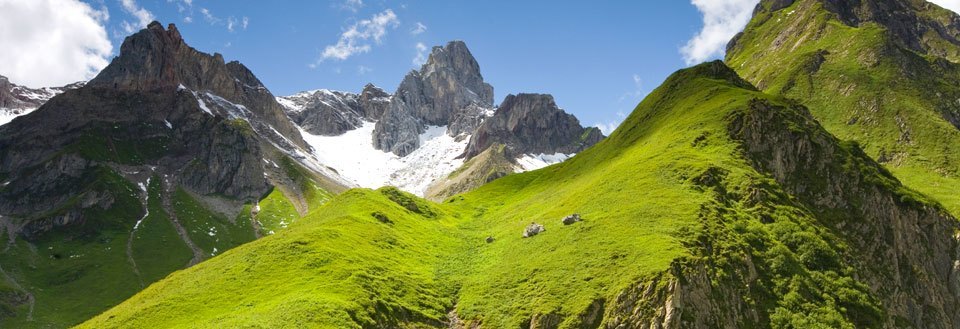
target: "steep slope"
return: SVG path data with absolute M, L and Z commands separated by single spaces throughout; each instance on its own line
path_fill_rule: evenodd
M 864 146 L 866 152 L 891 170 L 910 187 L 934 197 L 955 214 L 960 211 L 960 146 L 960 63 L 960 16 L 922 0 L 881 0 L 851 1 L 800 0 L 794 1 L 762 1 L 744 32 L 730 43 L 726 61 L 747 79 L 766 91 L 796 99 L 809 106 L 814 116 L 832 133 L 845 140 L 854 140 Z
M 116 304 L 169 273 L 198 263 L 295 220 L 343 188 L 341 183 L 324 175 L 325 168 L 313 162 L 296 126 L 290 122 L 275 99 L 248 69 L 236 62 L 225 63 L 221 55 L 207 55 L 189 47 L 172 24 L 167 29 L 156 22 L 124 40 L 119 55 L 100 74 L 84 86 L 55 96 L 35 111 L 0 127 L 0 224 L 8 240 L 0 258 L 0 327 L 64 327 L 73 325 Z
M 435 47 L 425 64 L 418 70 L 407 74 L 395 93 L 391 95 L 368 83 L 360 94 L 320 89 L 277 98 L 293 121 L 298 125 L 313 148 L 316 159 L 359 187 L 394 186 L 417 195 L 438 200 L 473 189 L 493 179 L 509 174 L 542 167 L 565 160 L 577 152 L 593 145 L 604 137 L 597 128 L 584 128 L 576 118 L 559 108 L 550 95 L 538 94 L 508 95 L 499 109 L 493 107 L 493 87 L 483 81 L 478 63 L 462 41 L 453 41 L 442 47 Z M 464 165 L 498 169 L 496 173 L 482 174 L 475 169 L 469 169 Z M 492 150 L 481 160 L 465 163 L 486 150 Z M 507 152 L 494 150 L 493 144 L 509 146 Z
M 3 125 L 11 121 L 18 116 L 24 115 L 36 109 L 51 98 L 67 90 L 75 89 L 83 86 L 86 82 L 78 82 L 61 87 L 48 87 L 35 89 L 11 83 L 8 78 L 0 75 L 0 125 Z
M 546 328 L 895 327 L 952 328 L 958 325 L 958 222 L 940 207 L 904 187 L 852 143 L 842 143 L 824 131 L 801 105 L 759 92 L 722 63 L 713 62 L 680 71 L 651 93 L 610 137 L 566 162 L 540 170 L 508 176 L 436 205 L 392 189 L 348 191 L 282 233 L 242 246 L 159 282 L 119 306 L 83 324 L 82 328 L 191 326 L 195 327 L 248 326 L 500 328 Z M 547 229 L 527 239 L 520 236 L 533 221 Z M 583 219 L 567 226 L 560 219 L 575 212 Z

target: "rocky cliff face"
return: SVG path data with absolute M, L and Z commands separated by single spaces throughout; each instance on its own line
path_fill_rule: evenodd
M 476 131 L 465 152 L 466 158 L 471 158 L 481 153 L 492 145 L 499 144 L 506 145 L 510 153 L 520 155 L 524 154 L 559 153 L 569 154 L 576 153 L 599 142 L 604 137 L 596 127 L 583 128 L 576 117 L 565 112 L 556 105 L 552 96 L 543 94 L 520 94 L 518 95 L 508 95 L 493 116 L 485 120 Z
M 391 96 L 376 86 L 368 83 L 360 94 L 326 90 L 317 90 L 284 97 L 278 97 L 278 101 L 285 107 L 288 115 L 294 122 L 304 130 L 314 135 L 329 136 L 336 136 L 360 127 L 364 121 L 377 121 L 390 106 Z
M 374 133 L 374 147 L 403 156 L 408 154 L 419 147 L 418 135 L 423 132 L 426 125 L 451 127 L 447 132 L 453 136 L 471 132 L 475 128 L 480 116 L 493 106 L 493 87 L 484 82 L 479 70 L 479 65 L 462 41 L 453 41 L 442 47 L 434 47 L 427 61 L 420 70 L 411 72 L 404 78 L 395 94 L 391 105 L 378 123 Z
M 790 193 L 795 196 L 818 216 L 829 230 L 847 242 L 860 256 L 851 256 L 849 260 L 857 269 L 857 275 L 882 301 L 887 314 L 883 322 L 889 327 L 899 326 L 906 322 L 917 328 L 954 328 L 960 325 L 960 292 L 955 287 L 959 242 L 954 235 L 960 231 L 960 222 L 938 205 L 903 188 L 897 180 L 867 156 L 855 145 L 844 145 L 817 126 L 805 110 L 792 112 L 778 110 L 762 102 L 754 102 L 750 110 L 730 123 L 731 137 L 742 141 L 745 153 L 757 169 L 769 174 Z M 796 128 L 797 123 L 806 123 L 807 134 Z
M 154 22 L 145 29 L 127 38 L 121 46 L 121 55 L 92 80 L 87 84 L 93 88 L 109 88 L 124 91 L 182 90 L 181 86 L 200 95 L 212 94 L 228 102 L 246 107 L 255 119 L 250 121 L 262 122 L 274 129 L 298 146 L 305 147 L 296 128 L 285 115 L 282 108 L 269 91 L 245 66 L 235 61 L 226 63 L 220 54 L 209 55 L 199 52 L 186 44 L 176 27 L 172 24 L 165 30 L 160 23 Z

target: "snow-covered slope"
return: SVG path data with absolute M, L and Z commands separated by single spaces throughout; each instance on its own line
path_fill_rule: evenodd
M 85 82 L 79 82 L 61 87 L 45 87 L 36 89 L 18 85 L 10 82 L 6 77 L 0 76 L 0 125 L 7 124 L 15 118 L 19 116 L 25 115 L 35 110 L 55 96 L 67 90 L 78 88 L 82 86 Z
M 353 184 L 360 187 L 376 188 L 384 186 L 394 186 L 411 193 L 423 196 L 430 185 L 438 180 L 447 176 L 464 164 L 462 155 L 469 141 L 469 136 L 461 136 L 459 141 L 447 134 L 447 126 L 430 126 L 420 137 L 421 147 L 405 157 L 375 149 L 372 142 L 372 134 L 375 126 L 375 122 L 364 122 L 361 127 L 338 136 L 318 136 L 301 130 L 303 138 L 314 150 L 313 154 L 318 162 L 324 166 L 334 169 L 340 177 Z M 566 160 L 574 154 L 558 154 L 525 155 L 516 160 L 516 172 L 520 172 L 539 169 Z
M 374 188 L 388 185 L 397 187 L 412 193 L 423 195 L 427 187 L 436 179 L 447 175 L 463 164 L 463 159 L 456 159 L 463 151 L 469 139 L 458 140 L 447 135 L 447 127 L 430 126 L 420 137 L 421 147 L 405 157 L 400 157 L 394 154 L 375 149 L 372 142 L 372 134 L 375 126 L 374 122 L 364 122 L 361 127 L 338 136 L 317 136 L 302 130 L 304 140 L 314 148 L 314 155 L 320 163 L 337 171 L 340 175 L 358 186 Z

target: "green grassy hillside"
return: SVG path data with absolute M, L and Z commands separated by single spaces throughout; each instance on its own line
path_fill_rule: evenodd
M 859 175 L 888 195 L 914 195 L 861 155 L 855 145 L 840 145 L 793 103 L 759 92 L 724 65 L 715 61 L 676 73 L 649 96 L 609 138 L 564 163 L 533 172 L 506 176 L 467 194 L 455 196 L 437 205 L 391 188 L 347 191 L 281 232 L 231 250 L 191 268 L 177 272 L 116 307 L 83 324 L 81 328 L 189 327 L 194 328 L 234 327 L 413 328 L 481 325 L 490 328 L 596 328 L 603 325 L 634 327 L 644 323 L 675 323 L 713 327 L 878 327 L 890 318 L 877 292 L 856 278 L 864 256 L 830 224 L 849 220 L 843 214 L 812 211 L 801 196 L 793 196 L 743 152 L 746 147 L 730 130 L 752 116 L 773 116 L 799 136 L 816 139 L 835 152 L 822 154 L 840 175 Z M 546 231 L 530 238 L 520 237 L 525 227 L 533 222 L 545 225 Z M 560 218 L 573 213 L 580 213 L 584 221 L 564 226 Z M 677 309 L 670 300 L 683 305 L 677 318 L 664 317 Z
M 250 210 L 252 205 L 246 205 L 235 219 L 215 211 L 192 194 L 180 188 L 166 196 L 160 175 L 151 176 L 145 190 L 107 166 L 99 166 L 88 173 L 89 185 L 76 198 L 79 203 L 89 194 L 97 195 L 107 193 L 113 196 L 113 202 L 107 207 L 89 207 L 82 215 L 84 222 L 54 229 L 37 237 L 25 238 L 6 231 L 9 241 L 0 252 L 0 327 L 31 328 L 68 327 L 77 324 L 118 304 L 154 282 L 197 261 L 207 259 L 273 231 L 283 230 L 287 223 L 298 221 L 302 216 L 294 209 L 288 197 L 276 189 L 261 201 L 255 229 Z M 299 182 L 309 188 L 305 194 L 309 209 L 315 210 L 331 196 L 327 191 L 318 187 L 302 176 Z M 163 205 L 165 198 L 169 200 L 176 222 Z M 177 232 L 177 225 L 183 228 L 184 237 Z
M 960 214 L 960 169 L 960 68 L 955 57 L 960 48 L 942 39 L 932 28 L 921 39 L 930 51 L 909 47 L 891 34 L 892 27 L 868 20 L 858 25 L 847 24 L 835 13 L 825 8 L 822 1 L 802 0 L 780 10 L 771 10 L 772 1 L 765 1 L 742 35 L 735 39 L 727 56 L 727 63 L 746 79 L 768 92 L 796 99 L 810 108 L 813 115 L 827 130 L 841 139 L 857 141 L 867 153 L 883 164 L 907 185 L 935 198 L 955 214 Z M 953 13 L 922 1 L 898 1 L 915 7 L 917 17 L 947 23 L 956 17 Z M 896 29 L 917 29 L 905 22 Z M 952 116 L 958 122 L 952 123 L 947 119 Z

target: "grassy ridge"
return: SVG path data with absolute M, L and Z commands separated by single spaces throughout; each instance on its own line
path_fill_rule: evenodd
M 960 190 L 960 129 L 945 120 L 941 111 L 958 111 L 960 95 L 960 66 L 937 57 L 916 52 L 900 45 L 888 34 L 886 27 L 870 22 L 854 27 L 842 23 L 818 1 L 796 1 L 792 6 L 775 12 L 759 11 L 728 53 L 726 62 L 746 79 L 755 83 L 764 91 L 796 99 L 808 106 L 815 117 L 828 131 L 843 140 L 857 141 L 867 153 L 885 165 L 908 186 L 935 198 L 954 214 L 960 214 L 960 199 L 955 191 Z M 917 14 L 947 18 L 951 13 L 931 7 Z M 944 42 L 940 47 L 950 47 L 955 54 L 960 48 Z M 940 38 L 931 34 L 930 39 Z
M 158 325 L 219 328 L 252 325 L 264 327 L 289 326 L 316 326 L 334 328 L 358 327 L 357 323 L 372 325 L 380 321 L 436 323 L 449 306 L 449 283 L 439 283 L 433 270 L 442 260 L 439 255 L 452 253 L 457 241 L 456 235 L 452 234 L 453 218 L 438 207 L 436 218 L 427 218 L 406 209 L 378 191 L 352 190 L 334 199 L 321 210 L 324 216 L 291 224 L 290 229 L 229 251 L 199 266 L 175 273 L 170 278 L 150 287 L 119 308 L 137 309 L 140 313 L 105 316 L 85 325 L 91 327 L 137 327 Z M 384 314 L 404 309 L 396 318 L 380 319 Z M 372 216 L 373 208 L 390 221 L 384 222 Z M 217 276 L 204 275 L 209 271 L 221 273 Z M 172 297 L 176 303 L 166 302 Z

